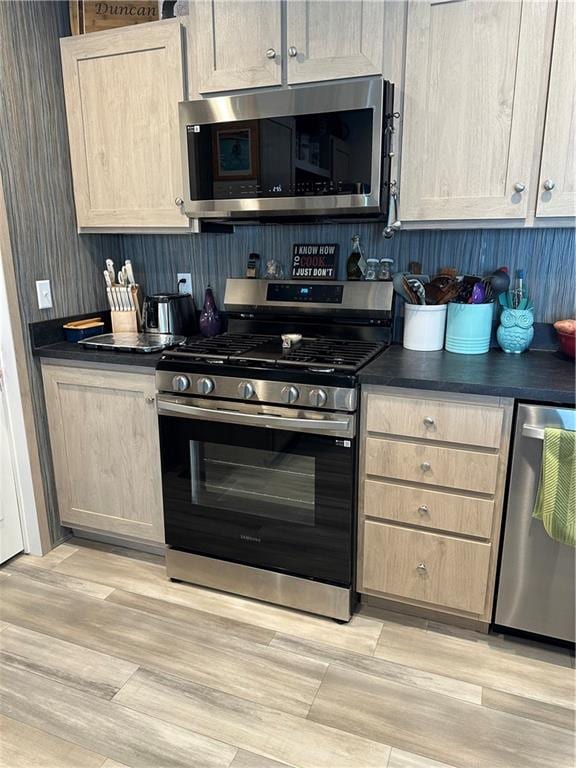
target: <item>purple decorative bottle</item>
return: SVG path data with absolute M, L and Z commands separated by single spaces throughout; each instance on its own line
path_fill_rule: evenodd
M 205 301 L 200 315 L 199 322 L 200 333 L 205 337 L 209 337 L 217 335 L 221 332 L 221 319 L 215 301 L 211 287 L 208 285 L 205 294 Z

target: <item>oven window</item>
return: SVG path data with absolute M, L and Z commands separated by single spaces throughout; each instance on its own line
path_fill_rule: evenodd
M 311 526 L 315 525 L 315 505 L 316 461 L 314 457 L 254 448 L 241 448 L 229 445 L 191 440 L 190 445 L 190 469 L 191 497 L 194 504 L 210 508 L 253 515 L 275 521 Z
M 281 117 L 207 125 L 188 125 L 187 134 L 191 200 L 204 200 L 371 194 L 373 109 L 364 109 Z

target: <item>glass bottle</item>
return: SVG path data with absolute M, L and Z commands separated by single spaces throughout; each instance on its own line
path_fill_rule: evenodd
M 199 320 L 199 326 L 200 332 L 203 336 L 208 337 L 214 336 L 220 333 L 221 329 L 221 319 L 216 304 L 211 287 L 209 285 L 206 289 L 204 305 Z
M 377 281 L 379 262 L 377 257 L 370 257 L 366 260 L 367 266 L 365 276 L 365 281 Z
M 392 280 L 392 268 L 394 261 L 390 258 L 382 258 L 380 261 L 380 267 L 378 276 L 378 280 L 385 281 Z
M 352 249 L 347 261 L 347 280 L 363 280 L 366 272 L 367 265 L 360 246 L 360 235 L 355 235 L 352 239 Z

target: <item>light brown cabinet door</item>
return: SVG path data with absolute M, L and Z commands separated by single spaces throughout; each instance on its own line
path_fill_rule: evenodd
M 42 363 L 42 370 L 61 523 L 65 525 L 157 542 L 164 542 L 159 443 L 155 398 L 155 380 L 153 374 L 113 372 Z
M 422 439 L 480 446 L 490 448 L 497 448 L 500 444 L 504 409 L 443 400 L 406 398 L 374 394 L 368 394 L 367 427 L 368 431 L 391 435 L 398 435 Z
M 178 102 L 184 99 L 182 28 L 177 19 L 61 39 L 62 63 L 78 229 L 110 228 L 119 231 L 132 228 L 140 229 L 169 227 L 188 228 L 190 223 L 175 200 L 183 196 L 183 188 L 178 119 Z
M 477 614 L 484 613 L 491 548 L 489 543 L 475 542 L 423 531 L 418 531 L 376 522 L 367 521 L 364 525 L 364 556 L 362 588 L 383 593 Z
M 404 221 L 431 220 L 521 219 L 527 216 L 530 176 L 539 156 L 542 127 L 535 116 L 542 101 L 549 56 L 546 41 L 547 18 L 553 10 L 551 3 L 490 0 L 463 0 L 447 1 L 412 0 L 408 6 L 401 176 L 401 216 Z
M 384 3 L 379 0 L 290 0 L 287 4 L 287 29 L 286 34 L 288 83 L 300 83 L 377 74 L 382 72 L 383 42 L 383 25 Z
M 281 32 L 281 0 L 198 0 L 195 4 L 196 17 L 194 34 L 197 48 L 197 80 L 199 93 L 218 92 L 281 84 L 282 37 Z
M 365 444 L 365 465 L 366 473 L 377 477 L 396 479 L 423 485 L 439 486 L 492 495 L 495 491 L 498 474 L 499 457 L 497 453 L 485 453 L 478 451 L 386 439 L 369 437 Z
M 549 217 L 572 217 L 576 215 L 576 57 L 575 49 L 576 37 L 576 6 L 573 0 L 559 0 L 556 19 L 549 90 L 537 207 L 536 216 Z

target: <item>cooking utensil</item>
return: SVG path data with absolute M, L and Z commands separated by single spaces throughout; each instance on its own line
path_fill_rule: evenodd
M 411 303 L 411 299 L 409 295 L 405 292 L 404 287 L 404 274 L 399 272 L 393 275 L 392 281 L 395 292 L 399 294 L 406 302 Z
M 483 282 L 478 282 L 473 285 L 471 296 L 471 304 L 478 304 L 485 303 L 486 297 L 486 293 L 485 288 Z
M 432 281 L 424 285 L 426 304 L 433 305 L 438 303 L 443 294 L 443 290 L 441 286 Z
M 409 284 L 417 298 L 417 303 L 423 305 L 426 303 L 425 292 L 424 286 L 420 280 L 414 277 L 408 277 L 407 279 Z
M 496 270 L 488 277 L 494 293 L 498 295 L 508 291 L 510 284 L 510 277 L 506 267 L 501 267 Z
M 406 275 L 402 275 L 402 285 L 403 293 L 407 298 L 408 303 L 419 304 L 419 300 L 418 297 L 414 291 L 407 278 Z

